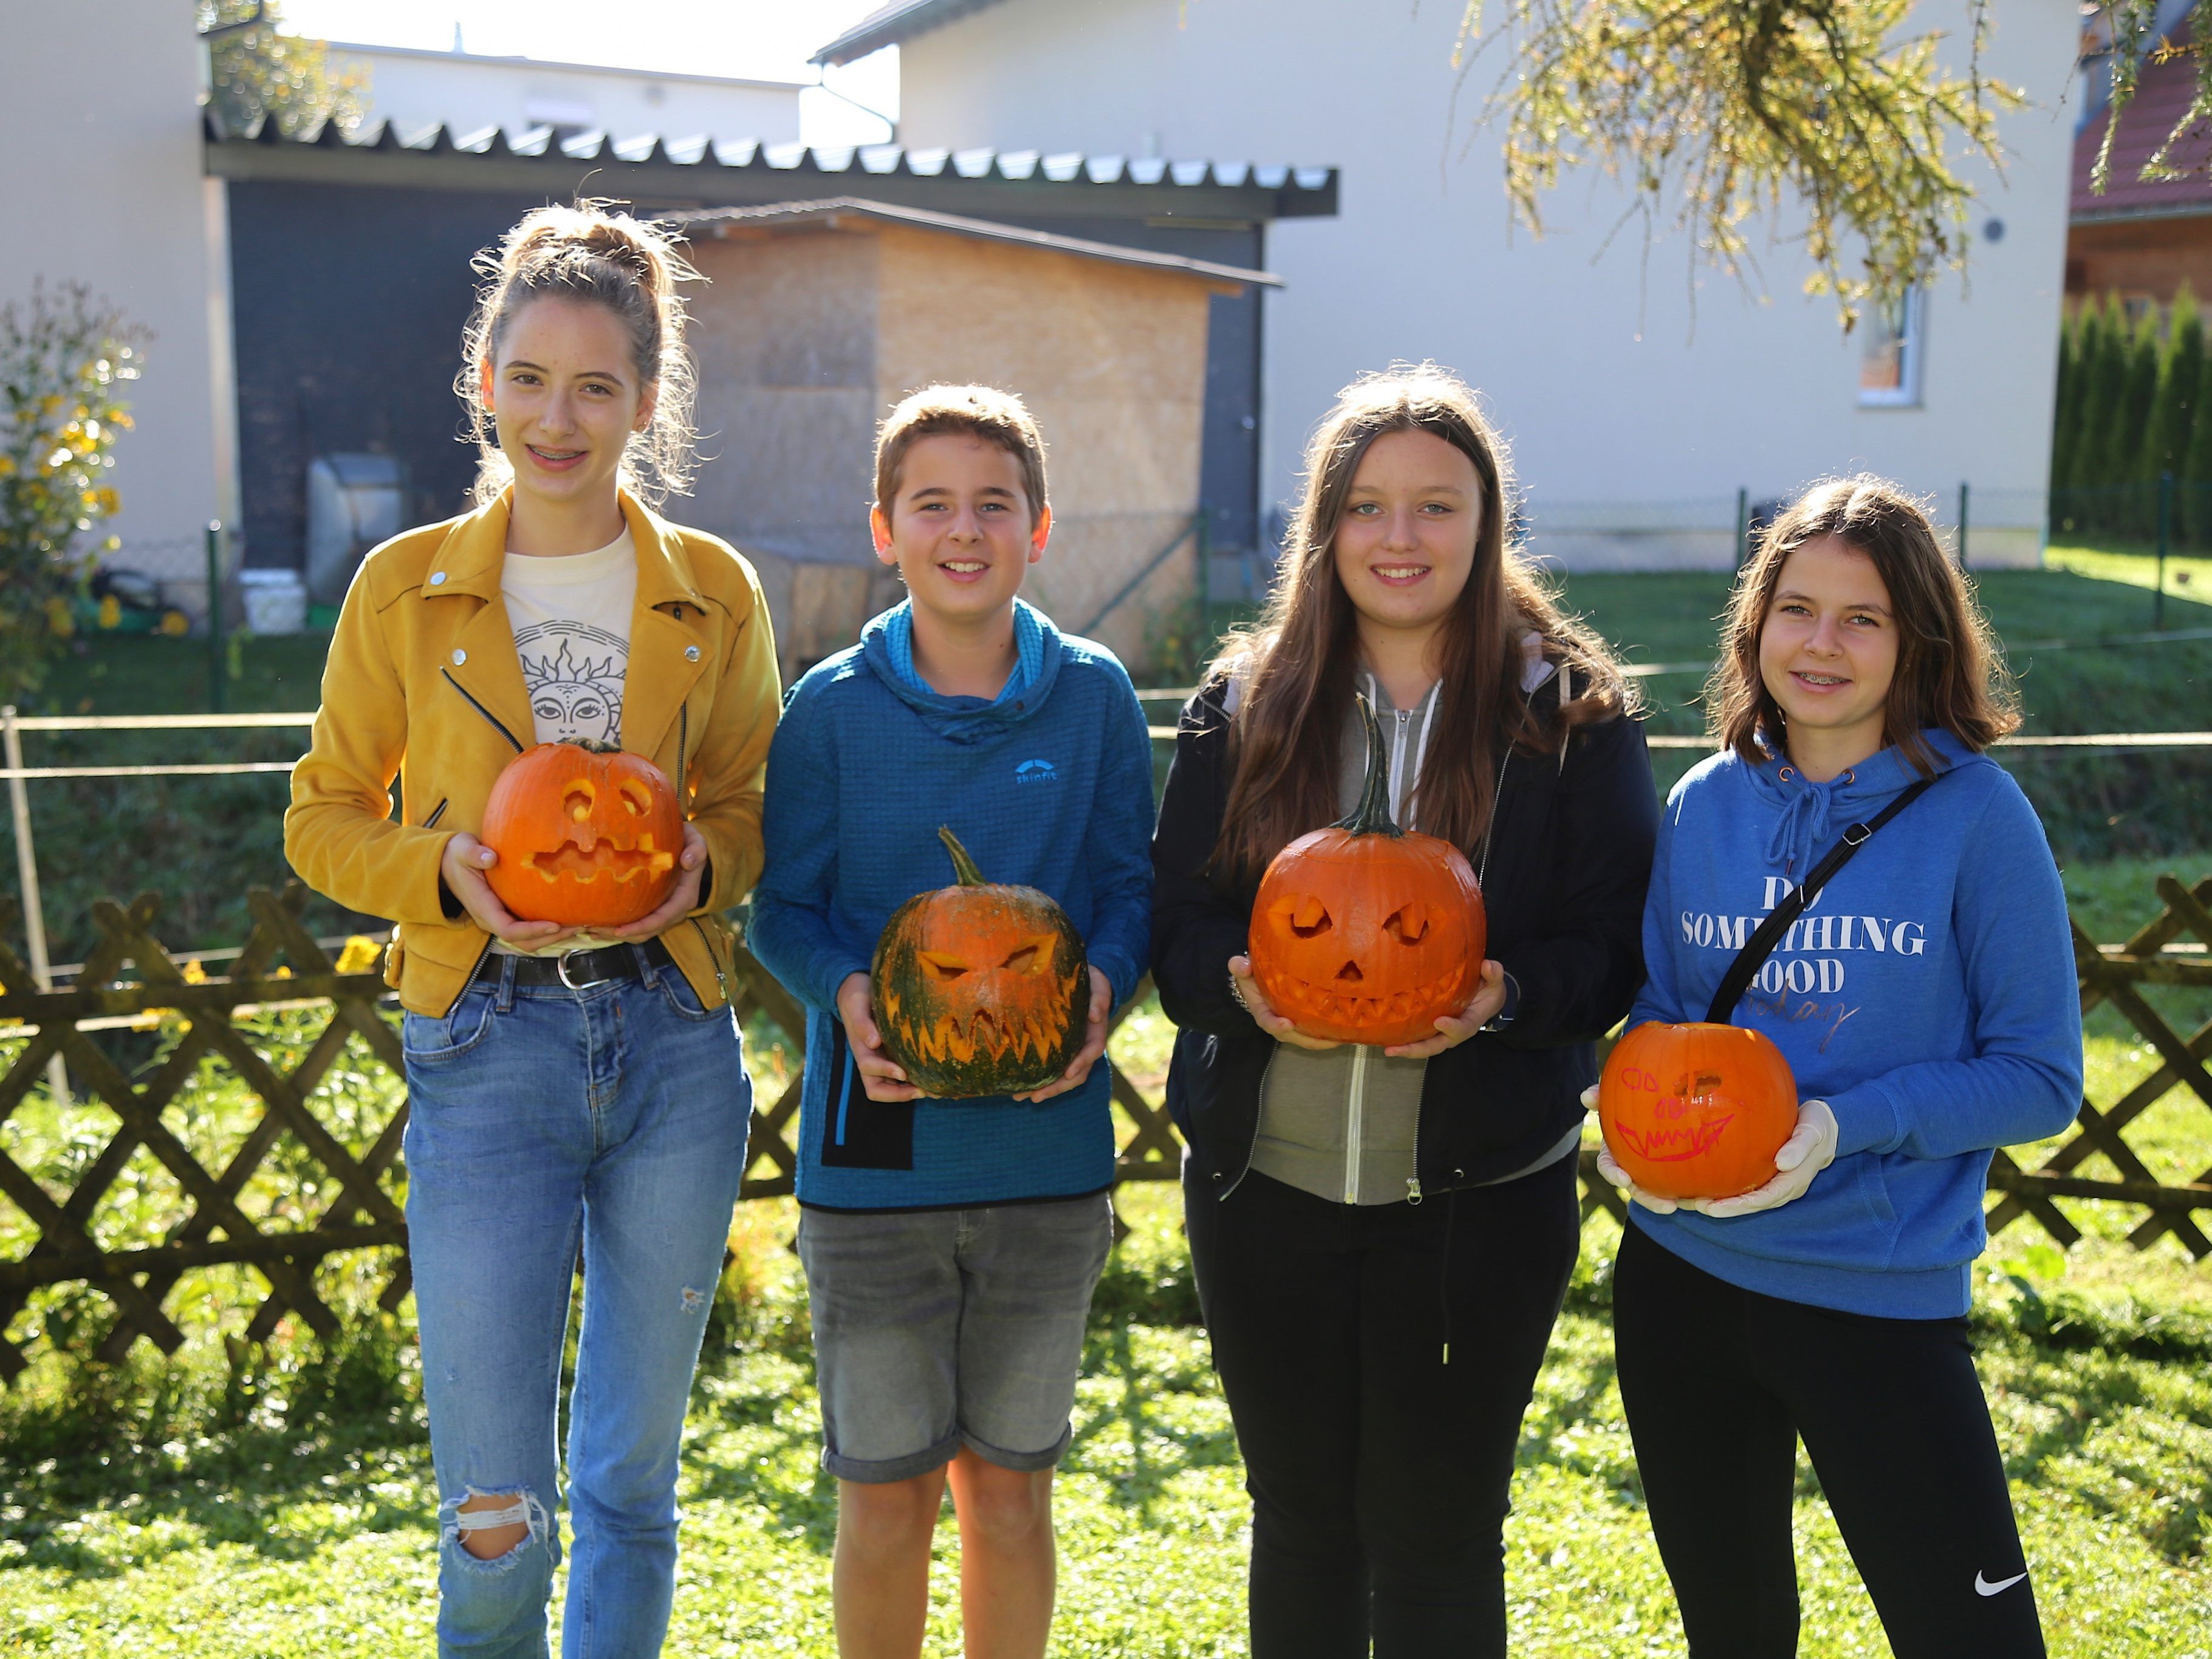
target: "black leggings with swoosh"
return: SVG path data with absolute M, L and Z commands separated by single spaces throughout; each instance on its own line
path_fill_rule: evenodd
M 1619 1380 L 1656 1540 L 1681 1610 L 1692 1659 L 1788 1659 L 1796 1652 L 1799 1613 L 1791 1528 L 1796 1441 L 1801 1435 L 1843 1536 L 1869 1590 L 1897 1659 L 2040 1659 L 2045 1651 L 2002 1461 L 1962 1319 L 1904 1320 L 1836 1312 L 1741 1290 L 1683 1261 L 1631 1224 L 1615 1270 L 1614 1309 Z

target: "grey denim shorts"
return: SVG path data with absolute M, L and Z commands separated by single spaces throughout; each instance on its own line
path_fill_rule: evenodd
M 879 1484 L 908 1479 L 947 1464 L 963 1443 L 988 1462 L 1018 1472 L 1051 1468 L 1066 1449 L 1089 1303 L 1112 1238 L 1111 1204 L 1104 1193 L 1073 1199 L 956 1210 L 880 1212 L 803 1209 L 797 1244 L 808 1281 L 824 1439 L 822 1468 L 842 1480 Z

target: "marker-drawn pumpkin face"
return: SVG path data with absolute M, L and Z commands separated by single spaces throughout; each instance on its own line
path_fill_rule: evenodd
M 1774 1154 L 1795 1128 L 1798 1115 L 1796 1085 L 1787 1060 L 1768 1039 L 1750 1029 L 1701 1022 L 1672 1024 L 1652 1021 L 1639 1025 L 1615 1043 L 1601 1074 L 1598 1109 L 1601 1127 L 1615 1162 L 1645 1191 L 1671 1198 L 1726 1198 L 1749 1192 L 1775 1176 Z
M 486 806 L 481 840 L 500 855 L 486 878 L 502 902 L 519 918 L 584 927 L 619 927 L 647 915 L 660 904 L 674 884 L 676 861 L 683 845 L 683 819 L 675 792 L 662 771 L 644 757 L 617 750 L 559 742 L 533 746 L 510 762 L 496 780 Z
M 871 969 L 872 1012 L 887 1054 L 927 1097 L 951 1099 L 1003 1095 L 1040 1086 L 1064 1073 L 1083 1044 L 1091 989 L 1083 943 L 1060 906 L 1036 889 L 986 883 L 950 830 L 939 830 L 955 863 L 956 885 L 918 895 L 896 910 L 879 937 Z
M 1307 1035 L 1339 1041 L 1389 1046 L 1434 1036 L 1437 1016 L 1458 1014 L 1477 989 L 1486 941 L 1486 916 L 1476 878 L 1458 848 L 1437 838 L 1398 831 L 1389 820 L 1378 731 L 1362 698 L 1370 731 L 1369 764 L 1361 806 L 1343 823 L 1309 833 L 1287 845 L 1264 873 L 1250 922 L 1249 951 L 1255 977 L 1270 1006 Z

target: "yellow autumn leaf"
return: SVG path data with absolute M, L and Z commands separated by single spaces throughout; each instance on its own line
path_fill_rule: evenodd
M 373 969 L 383 948 L 380 942 L 368 936 L 356 934 L 348 938 L 337 960 L 336 971 L 342 975 L 367 973 Z

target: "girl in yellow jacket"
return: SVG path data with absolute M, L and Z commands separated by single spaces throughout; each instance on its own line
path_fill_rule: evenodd
M 589 204 L 532 212 L 490 257 L 459 381 L 485 458 L 476 512 L 403 535 L 369 554 L 348 594 L 328 662 L 311 750 L 295 771 L 286 851 L 306 880 L 343 905 L 397 921 L 387 974 L 404 1008 L 410 1242 L 441 1519 L 440 1652 L 544 1654 L 550 1584 L 560 1553 L 556 1421 L 562 1348 L 579 1246 L 587 1276 L 566 1456 L 573 1552 L 562 1641 L 568 1659 L 657 1655 L 668 1623 L 676 1557 L 675 1472 L 684 1407 L 744 1162 L 751 1098 L 728 995 L 729 948 L 714 915 L 742 897 L 760 872 L 762 775 L 780 699 L 769 615 L 753 569 L 726 544 L 660 520 L 646 503 L 684 483 L 691 437 L 678 254 L 656 230 Z M 595 934 L 515 917 L 485 879 L 497 856 L 477 840 L 489 792 L 506 763 L 534 742 L 609 742 L 653 761 L 679 790 L 686 823 L 672 895 L 637 924 Z

